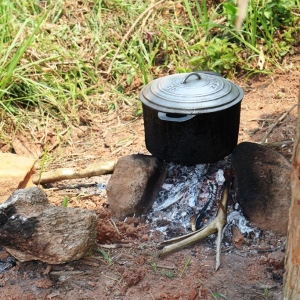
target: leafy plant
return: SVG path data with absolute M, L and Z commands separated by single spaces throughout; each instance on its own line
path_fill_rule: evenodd
M 265 52 L 272 58 L 276 58 L 281 57 L 286 54 L 288 50 L 294 42 L 294 38 L 292 38 L 292 29 L 295 25 L 299 29 L 299 17 L 296 17 L 292 12 L 293 8 L 300 8 L 295 1 L 279 0 L 250 0 L 247 17 L 244 23 L 242 34 L 246 42 L 250 43 L 254 47 L 258 48 L 258 45 L 263 46 Z
M 214 14 L 218 11 L 218 15 L 213 22 L 206 23 L 209 33 L 202 37 L 199 42 L 191 46 L 190 49 L 196 50 L 189 63 L 196 69 L 209 69 L 221 72 L 238 67 L 246 70 L 253 69 L 257 69 L 257 63 L 263 54 L 265 60 L 271 65 L 277 65 L 281 60 L 289 51 L 300 28 L 299 23 L 299 16 L 293 14 L 293 9 L 299 12 L 300 7 L 297 1 L 278 0 L 274 1 L 268 0 L 250 0 L 246 19 L 241 31 L 237 32 L 234 26 L 237 15 L 237 0 L 230 0 L 223 3 L 220 10 L 216 7 Z M 225 18 L 221 23 L 217 23 L 221 15 Z M 297 30 L 294 29 L 296 25 Z
M 195 70 L 209 70 L 221 73 L 225 70 L 229 70 L 235 67 L 239 63 L 241 63 L 241 59 L 238 54 L 243 50 L 235 44 L 230 42 L 226 39 L 221 39 L 216 37 L 211 40 L 207 41 L 204 38 L 200 40 L 200 42 L 190 47 L 193 50 L 197 50 L 197 55 L 190 60 L 190 64 L 192 65 Z

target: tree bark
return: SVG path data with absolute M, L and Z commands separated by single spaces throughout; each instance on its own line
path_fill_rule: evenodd
M 300 228 L 300 139 L 299 135 L 300 131 L 300 94 L 299 92 L 298 105 L 298 117 L 295 141 L 291 175 L 291 180 L 292 198 L 289 215 L 288 233 L 285 266 L 284 284 L 283 288 L 284 300 L 293 300 L 300 299 Z

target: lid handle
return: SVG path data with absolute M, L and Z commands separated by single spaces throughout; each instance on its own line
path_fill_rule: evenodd
M 194 72 L 192 73 L 191 73 L 185 77 L 184 82 L 183 80 L 183 84 L 186 84 L 187 83 L 187 79 L 191 76 L 193 75 L 197 76 L 200 81 L 201 77 L 199 73 Z

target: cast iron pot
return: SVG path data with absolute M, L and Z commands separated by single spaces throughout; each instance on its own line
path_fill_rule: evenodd
M 143 104 L 143 110 L 146 147 L 151 154 L 161 160 L 189 165 L 193 165 L 201 163 L 211 163 L 220 160 L 229 155 L 237 144 L 239 130 L 241 101 L 244 95 L 243 90 L 237 85 L 215 73 L 209 72 L 196 72 L 192 73 L 175 74 L 156 79 L 141 89 L 140 98 Z

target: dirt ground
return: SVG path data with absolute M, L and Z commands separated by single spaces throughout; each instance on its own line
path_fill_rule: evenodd
M 114 219 L 106 204 L 105 191 L 98 188 L 107 182 L 109 175 L 99 177 L 61 182 L 45 188 L 51 202 L 60 206 L 64 196 L 69 196 L 69 207 L 82 207 L 96 211 L 99 217 L 97 243 L 93 255 L 67 264 L 50 266 L 39 261 L 22 263 L 16 261 L 13 267 L 0 273 L 0 299 L 86 299 L 159 300 L 234 299 L 281 299 L 283 268 L 282 257 L 283 249 L 276 246 L 284 244 L 286 237 L 278 236 L 271 232 L 265 232 L 259 241 L 250 240 L 250 244 L 237 247 L 231 240 L 222 246 L 221 266 L 218 271 L 214 271 L 216 248 L 214 236 L 195 245 L 162 258 L 157 257 L 157 247 L 160 241 L 160 236 L 151 232 L 151 225 L 145 223 L 143 218 L 128 218 L 125 222 Z M 82 126 L 76 128 L 63 144 L 54 150 L 55 161 L 49 168 L 65 166 L 83 166 L 98 160 L 109 160 L 132 154 L 141 153 L 148 154 L 144 144 L 143 119 L 127 112 L 128 108 L 120 107 L 116 113 L 91 115 L 83 111 Z M 245 90 L 245 96 L 242 102 L 239 142 L 245 141 L 260 142 L 273 124 L 297 103 L 300 73 L 300 56 L 296 55 L 289 63 L 290 69 L 283 71 L 279 70 L 272 76 L 259 76 L 234 80 Z M 293 140 L 295 134 L 297 107 L 295 107 L 277 124 L 267 137 L 267 143 Z M 293 143 L 287 142 L 280 145 L 275 148 L 291 161 Z M 0 260 L 5 261 L 8 255 L 5 250 L 1 249 Z M 108 255 L 104 257 L 98 248 L 105 250 Z

